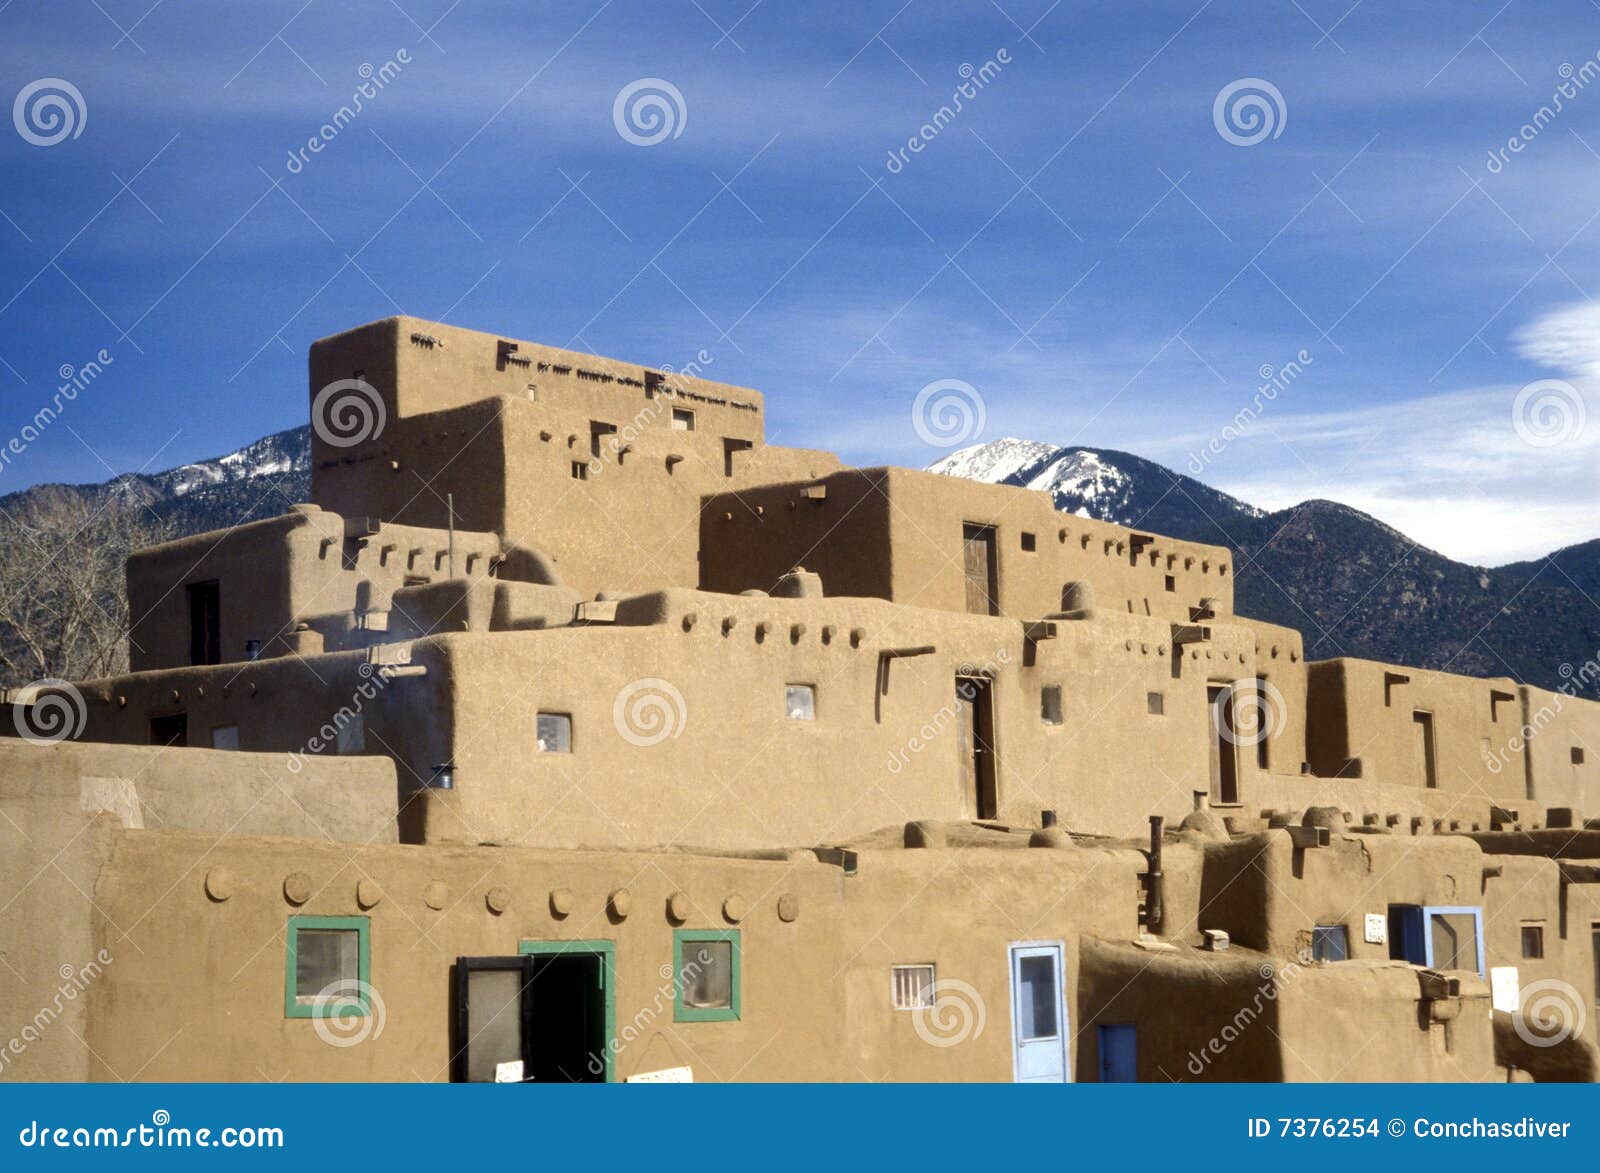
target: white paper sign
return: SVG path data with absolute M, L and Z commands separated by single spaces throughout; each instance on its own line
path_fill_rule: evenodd
M 1376 914 L 1370 913 L 1365 915 L 1364 930 L 1364 939 L 1366 943 L 1375 944 L 1381 944 L 1386 943 L 1387 935 L 1387 919 L 1385 914 Z
M 1493 1009 L 1513 1014 L 1520 1010 L 1520 985 L 1518 967 L 1501 966 L 1490 968 L 1490 978 Z
M 627 1077 L 625 1082 L 660 1083 L 693 1083 L 692 1069 L 688 1066 L 681 1066 L 640 1073 Z
M 495 1083 L 521 1083 L 524 1079 L 524 1063 L 521 1059 L 514 1061 L 496 1063 Z

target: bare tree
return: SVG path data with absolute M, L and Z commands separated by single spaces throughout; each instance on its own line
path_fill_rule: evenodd
M 130 551 L 162 541 L 171 535 L 171 527 L 140 503 L 112 489 L 95 501 L 73 496 L 29 508 L 27 515 L 0 515 L 0 536 L 5 553 L 0 562 L 0 673 L 5 684 L 15 686 L 46 678 L 83 679 L 126 671 L 128 622 L 125 562 Z

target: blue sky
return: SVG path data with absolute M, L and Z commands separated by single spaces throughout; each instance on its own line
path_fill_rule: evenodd
M 222 452 L 307 418 L 305 350 L 314 338 L 397 311 L 657 365 L 702 364 L 705 375 L 767 391 L 771 441 L 838 450 L 849 462 L 925 464 L 947 453 L 913 426 L 917 392 L 938 379 L 971 384 L 985 415 L 966 443 L 1007 435 L 1135 451 L 1271 508 L 1319 495 L 1358 505 L 1445 554 L 1490 565 L 1598 536 L 1600 284 L 1600 9 L 1586 0 L 1395 4 L 1318 0 L 1265 4 L 874 3 L 786 5 L 745 0 L 532 4 L 485 0 L 0 0 L 0 89 L 9 102 L 40 78 L 70 81 L 83 99 L 75 134 L 49 146 L 49 125 L 0 126 L 0 449 L 54 396 L 61 372 L 108 353 L 104 373 L 0 464 L 0 490 L 172 465 Z M 643 78 L 667 82 L 672 133 L 650 146 L 628 141 L 613 115 L 618 93 Z M 1265 136 L 1213 112 L 1219 94 L 1245 78 L 1268 82 Z M 316 154 L 290 159 L 385 61 L 391 80 Z M 968 66 L 987 79 L 945 117 Z M 1258 388 L 1293 361 L 1299 371 L 1269 398 Z

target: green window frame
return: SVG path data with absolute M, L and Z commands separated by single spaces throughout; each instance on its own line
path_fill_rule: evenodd
M 367 1017 L 370 1013 L 370 918 L 363 916 L 291 916 L 288 920 L 286 945 L 285 1018 L 300 1018 Z M 355 931 L 358 935 L 357 996 L 353 999 L 333 999 L 322 1005 L 300 1003 L 297 976 L 298 935 L 301 930 L 332 930 Z
M 680 929 L 674 931 L 673 983 L 674 989 L 674 1022 L 738 1021 L 741 1016 L 741 931 L 737 929 L 717 930 L 694 930 Z M 683 1000 L 683 986 L 684 946 L 709 942 L 730 942 L 730 1006 L 713 1008 L 686 1006 Z

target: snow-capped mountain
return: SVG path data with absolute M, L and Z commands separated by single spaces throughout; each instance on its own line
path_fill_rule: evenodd
M 1162 534 L 1231 547 L 1236 553 L 1236 611 L 1301 630 L 1309 657 L 1356 656 L 1478 675 L 1507 675 L 1553 688 L 1568 680 L 1572 665 L 1589 660 L 1600 645 L 1600 613 L 1589 597 L 1600 590 L 1600 540 L 1561 550 L 1544 559 L 1497 568 L 1470 567 L 1439 555 L 1358 509 L 1319 499 L 1269 513 L 1154 462 L 1113 450 L 1060 446 L 1006 437 L 963 449 L 928 466 L 932 472 L 1047 491 L 1059 510 Z
M 310 469 L 309 429 L 304 426 L 264 437 L 238 450 L 216 458 L 182 466 L 156 474 L 151 479 L 173 497 L 182 496 L 200 488 L 249 480 L 257 477 L 293 473 L 308 474 Z
M 1207 534 L 1203 540 L 1227 544 L 1238 522 L 1262 517 L 1262 510 L 1163 466 L 1128 453 L 1081 447 L 1061 447 L 1030 440 L 1002 438 L 959 450 L 927 467 L 932 472 L 1050 492 L 1060 511 L 1162 533 Z

